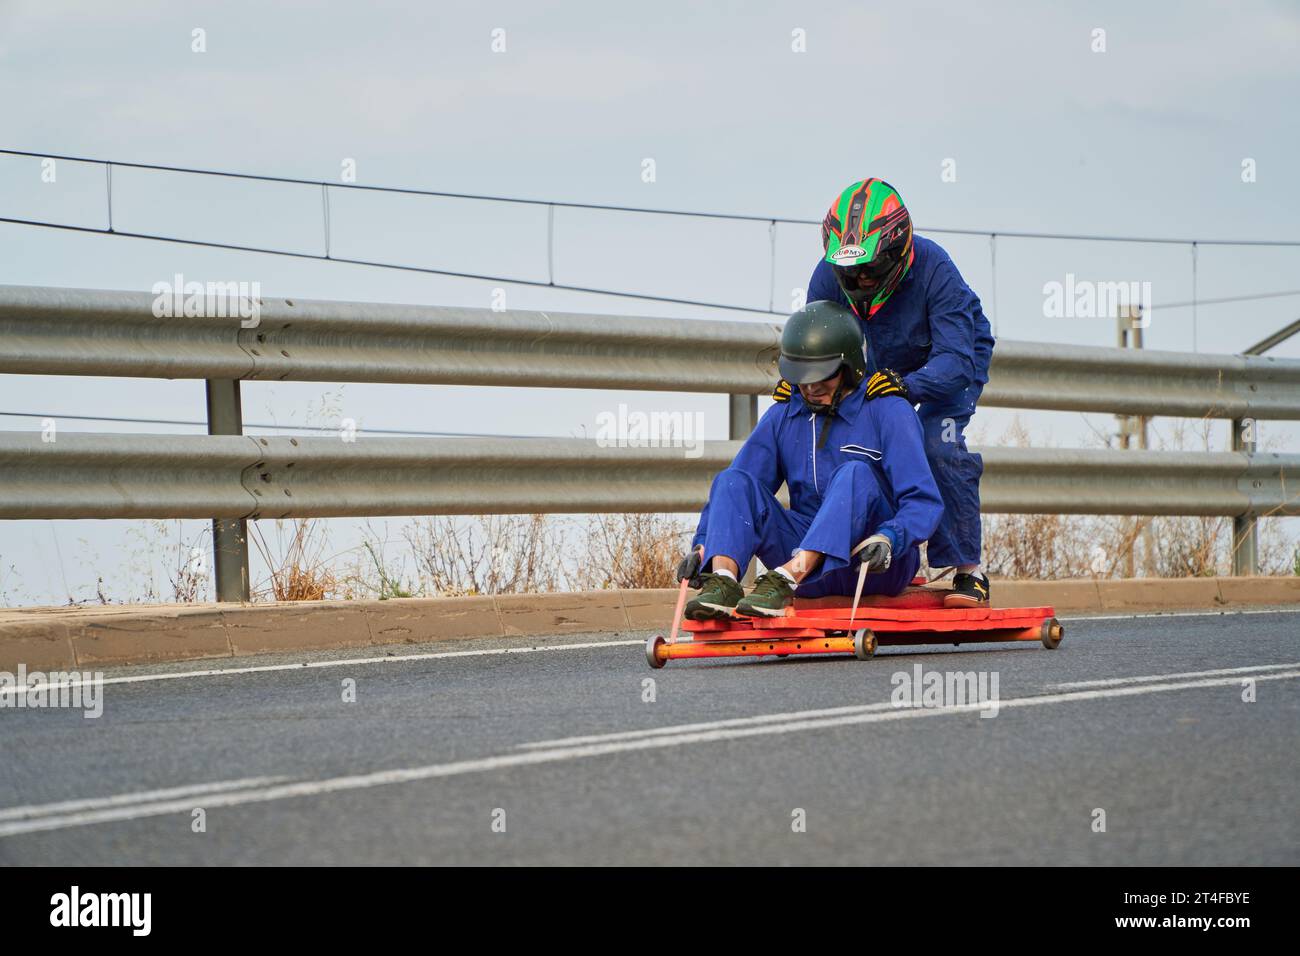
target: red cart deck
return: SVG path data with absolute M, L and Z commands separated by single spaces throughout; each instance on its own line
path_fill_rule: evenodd
M 944 608 L 942 600 L 948 589 L 913 586 L 894 597 L 875 595 L 864 597 L 854 615 L 851 597 L 800 599 L 780 617 L 751 618 L 740 616 L 724 620 L 682 622 L 682 636 L 672 642 L 657 634 L 646 643 L 646 656 L 652 667 L 662 667 L 669 659 L 686 658 L 850 653 L 861 659 L 871 658 L 878 646 L 975 643 L 1034 640 L 1052 650 L 1065 634 L 1051 606 L 1024 608 Z

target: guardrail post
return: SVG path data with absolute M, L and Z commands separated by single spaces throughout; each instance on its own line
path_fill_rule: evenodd
M 731 394 L 729 398 L 729 439 L 743 441 L 750 435 L 757 423 L 757 395 Z
M 1257 519 L 1252 515 L 1232 517 L 1232 575 L 1237 576 L 1258 575 L 1258 530 Z M 1232 420 L 1232 450 L 1252 454 L 1256 450 L 1255 421 L 1251 419 Z
M 1124 559 L 1125 577 L 1135 577 L 1134 542 L 1140 536 L 1143 546 L 1145 574 L 1155 576 L 1155 554 L 1150 518 L 1141 521 L 1136 517 L 1130 520 L 1131 533 Z M 1117 314 L 1117 346 L 1122 349 L 1127 348 L 1140 349 L 1144 347 L 1140 304 L 1120 305 Z M 1119 427 L 1120 448 L 1129 450 L 1131 438 L 1137 437 L 1139 450 L 1148 450 L 1148 428 L 1150 419 L 1146 416 L 1116 415 Z
M 229 519 L 215 518 L 213 522 L 213 545 L 216 597 L 219 602 L 248 602 L 250 594 L 248 562 L 247 523 L 245 519 Z M 206 380 L 206 394 L 208 435 L 242 435 L 242 414 L 239 380 L 223 379 L 219 380 Z

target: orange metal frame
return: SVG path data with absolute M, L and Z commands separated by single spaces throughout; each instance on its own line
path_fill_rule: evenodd
M 1000 609 L 988 608 L 951 609 L 941 606 L 946 590 L 912 586 L 896 597 L 873 596 L 865 599 L 853 614 L 849 598 L 799 600 L 780 617 L 764 618 L 736 617 L 728 620 L 679 622 L 688 639 L 678 638 L 676 619 L 671 640 L 655 634 L 646 644 L 647 661 L 654 667 L 662 667 L 667 660 L 692 658 L 824 654 L 852 654 L 865 660 L 880 646 L 1019 641 L 1041 641 L 1047 648 L 1055 648 L 1065 632 L 1050 607 Z

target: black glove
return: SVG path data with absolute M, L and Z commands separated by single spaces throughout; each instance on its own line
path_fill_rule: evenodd
M 774 389 L 771 396 L 774 401 L 778 403 L 788 403 L 792 397 L 793 388 L 790 383 L 781 378 Z
M 910 402 L 909 391 L 901 376 L 891 369 L 882 369 L 876 373 L 867 381 L 866 394 L 867 399 L 873 399 L 888 395 L 899 395 Z
M 869 573 L 878 573 L 887 570 L 890 566 L 892 558 L 892 548 L 889 538 L 882 534 L 875 534 L 865 540 L 856 552 L 861 562 L 866 568 Z
M 701 548 L 692 550 L 678 563 L 675 579 L 679 582 L 684 579 L 689 579 L 689 586 L 693 589 L 699 589 L 703 583 L 700 578 L 700 571 L 703 554 Z

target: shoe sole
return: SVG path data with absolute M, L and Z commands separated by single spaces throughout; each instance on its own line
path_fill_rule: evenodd
M 713 604 L 703 603 L 697 604 L 694 611 L 687 610 L 684 615 L 688 620 L 712 620 L 735 617 L 736 608 Z
M 985 607 L 989 606 L 989 599 L 980 599 L 958 595 L 949 595 L 945 596 L 943 604 L 945 608 L 962 608 Z
M 754 607 L 743 608 L 738 606 L 735 612 L 740 615 L 755 617 L 761 616 L 766 617 L 785 617 L 786 607 L 779 609 L 766 609 Z

